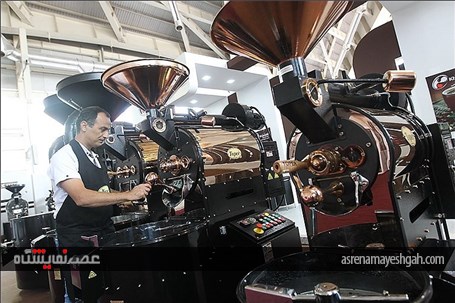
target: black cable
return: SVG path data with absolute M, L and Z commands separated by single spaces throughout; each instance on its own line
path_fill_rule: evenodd
M 285 194 L 283 194 L 280 202 L 274 210 L 273 208 L 273 211 L 277 211 L 279 208 L 280 207 L 281 207 L 285 197 Z
M 386 79 L 323 79 L 317 81 L 318 85 L 326 83 L 386 83 L 389 81 Z
M 252 106 L 250 106 L 250 109 L 255 110 L 260 116 L 265 127 L 266 125 L 267 129 L 267 132 L 269 136 L 270 139 L 272 139 L 272 136 L 271 131 L 269 127 L 267 127 L 266 120 L 264 116 L 256 107 Z
M 266 124 L 266 123 L 265 119 L 266 120 L 264 116 L 256 107 L 252 106 L 250 106 L 250 109 L 252 109 L 256 111 L 260 116 L 263 121 L 264 124 Z
M 405 93 L 406 97 L 408 101 L 408 103 L 410 107 L 412 113 L 415 114 L 415 110 L 413 102 L 411 97 L 409 93 Z

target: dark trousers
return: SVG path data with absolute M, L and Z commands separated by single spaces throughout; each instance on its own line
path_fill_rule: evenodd
M 93 275 L 92 271 L 85 265 L 82 267 L 72 265 L 68 265 L 64 270 L 62 268 L 62 276 L 65 281 L 66 289 L 67 294 L 71 302 L 77 302 L 77 299 L 81 299 L 85 303 L 97 302 L 97 298 L 101 295 L 101 291 L 103 284 L 102 275 L 100 274 L 96 275 L 96 278 L 88 278 Z M 91 248 L 97 247 L 99 242 L 83 239 L 82 236 L 86 237 L 97 236 L 98 238 L 115 231 L 114 227 L 110 226 L 102 230 L 95 231 L 75 230 L 69 231 L 65 229 L 61 229 L 57 226 L 58 247 L 61 253 L 65 248 L 68 258 L 81 254 L 81 251 L 85 252 L 89 252 Z

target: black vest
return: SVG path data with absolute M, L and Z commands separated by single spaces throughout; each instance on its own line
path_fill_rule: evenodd
M 84 246 L 80 240 L 80 236 L 102 235 L 106 233 L 114 231 L 112 219 L 113 213 L 113 206 L 89 207 L 83 207 L 77 206 L 73 199 L 68 195 L 58 213 L 56 219 L 58 237 L 61 245 L 68 246 Z M 98 168 L 88 157 L 78 142 L 73 140 L 69 143 L 72 148 L 78 160 L 79 164 L 78 170 L 81 177 L 82 181 L 87 189 L 98 191 L 102 191 L 109 190 L 109 180 L 106 167 L 100 160 L 101 168 Z

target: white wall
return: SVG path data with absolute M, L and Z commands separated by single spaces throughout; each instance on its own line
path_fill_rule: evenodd
M 417 82 L 415 87 L 412 92 L 416 113 L 426 124 L 431 124 L 436 123 L 436 120 L 425 78 L 443 71 L 455 68 L 455 1 L 380 1 L 391 14 L 399 45 L 406 69 L 414 70 L 417 74 Z M 455 238 L 455 220 L 448 220 L 449 227 L 451 238 Z
M 48 95 L 44 92 L 34 91 L 32 95 L 32 99 L 29 104 L 19 97 L 16 91 L 2 89 L 1 94 L 1 183 L 15 182 L 26 185 L 21 192 L 23 199 L 34 202 L 35 207 L 29 210 L 29 214 L 47 212 L 45 201 L 51 187 L 50 181 L 46 173 L 48 165 L 48 150 L 55 139 L 63 134 L 65 127 L 44 113 L 43 99 Z M 5 189 L 1 189 L 1 199 L 6 200 L 11 197 L 11 193 Z M 6 213 L 2 213 L 1 218 L 2 223 L 7 220 Z M 2 75 L 2 88 L 4 79 Z
M 415 87 L 412 92 L 416 113 L 426 124 L 436 123 L 436 120 L 425 78 L 438 73 L 455 67 L 455 1 L 380 1 L 391 14 L 399 45 L 406 69 L 413 70 L 417 73 L 417 82 Z
M 212 104 L 211 105 L 203 109 L 206 110 L 209 115 L 211 114 L 216 115 L 221 115 L 221 114 L 225 107 L 229 104 L 227 98 L 224 98 Z
M 273 138 L 277 143 L 281 160 L 286 158 L 286 144 L 285 135 L 280 113 L 276 106 L 275 107 L 269 80 L 265 76 L 262 80 L 251 85 L 245 87 L 239 91 L 237 91 L 237 99 L 240 104 L 256 107 L 266 119 L 266 123 L 271 130 Z
M 31 97 L 29 101 L 19 97 L 18 84 L 14 68 L 9 67 L 12 62 L 8 59 L 2 57 L 1 83 L 1 183 L 15 182 L 26 185 L 21 191 L 23 199 L 34 202 L 35 207 L 28 210 L 30 214 L 47 212 L 45 201 L 51 189 L 51 185 L 46 173 L 48 164 L 48 152 L 49 148 L 56 138 L 62 135 L 65 127 L 44 113 L 44 98 L 55 93 L 56 83 L 68 76 L 34 71 L 31 72 Z M 5 189 L 1 189 L 1 200 L 9 200 L 12 194 Z M 7 218 L 6 213 L 2 213 L 0 221 L 5 222 Z

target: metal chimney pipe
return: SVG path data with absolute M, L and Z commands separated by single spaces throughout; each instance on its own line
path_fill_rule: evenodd
M 174 20 L 175 28 L 177 31 L 181 31 L 183 28 L 183 24 L 178 11 L 177 6 L 175 1 L 169 1 L 170 5 L 170 10 Z

